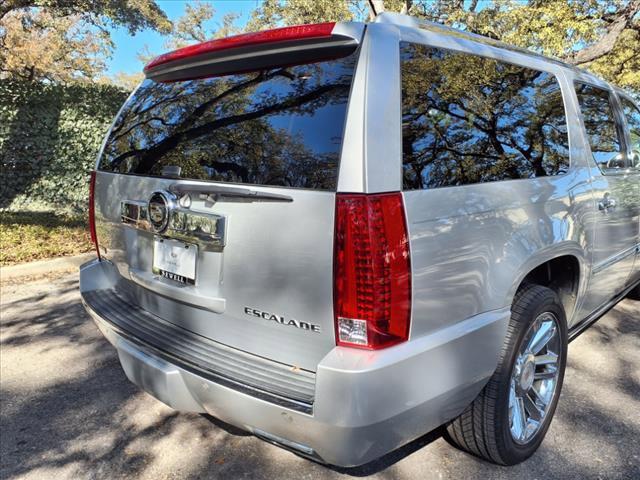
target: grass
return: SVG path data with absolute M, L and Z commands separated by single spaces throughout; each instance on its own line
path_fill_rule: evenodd
M 55 214 L 51 212 L 13 212 L 1 211 L 0 216 L 0 266 L 4 266 L 57 257 L 68 256 L 91 251 L 93 247 L 90 241 L 86 218 Z

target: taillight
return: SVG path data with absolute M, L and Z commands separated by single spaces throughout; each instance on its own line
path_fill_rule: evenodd
M 334 302 L 336 341 L 338 345 L 372 349 L 383 348 L 408 340 L 411 306 L 411 279 L 409 241 L 402 197 L 401 193 L 371 194 L 339 194 L 336 201 L 335 238 L 334 243 Z
M 90 177 L 89 192 L 89 211 L 88 215 L 89 219 L 89 226 L 91 242 L 94 244 L 96 250 L 97 256 L 99 260 L 101 259 L 99 249 L 97 235 L 96 231 L 95 216 L 95 193 L 96 171 L 91 171 Z

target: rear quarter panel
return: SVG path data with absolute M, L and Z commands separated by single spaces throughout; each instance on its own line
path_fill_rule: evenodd
M 573 171 L 564 176 L 550 179 L 519 180 L 405 193 L 411 247 L 413 280 L 413 309 L 412 336 L 420 336 L 477 314 L 510 305 L 516 289 L 526 274 L 549 259 L 562 255 L 574 255 L 584 267 L 588 262 L 585 253 L 588 240 L 582 227 L 584 218 L 590 214 L 592 200 L 587 178 L 582 171 Z
M 595 205 L 591 189 L 591 172 L 585 160 L 585 146 L 577 120 L 577 111 L 565 68 L 545 60 L 429 31 L 387 24 L 370 25 L 367 33 L 372 44 L 379 39 L 413 42 L 485 56 L 555 74 L 561 86 L 568 126 L 571 166 L 565 175 L 404 192 L 411 249 L 413 306 L 411 338 L 421 337 L 477 314 L 509 306 L 521 281 L 535 267 L 557 256 L 574 255 L 581 265 L 578 303 L 585 290 L 590 267 L 590 254 Z M 365 133 L 376 119 L 385 118 L 388 135 L 365 135 L 365 171 L 371 176 L 383 171 L 395 173 L 364 182 L 368 192 L 401 190 L 402 129 L 400 113 L 390 116 L 387 105 L 391 97 L 401 104 L 399 56 L 374 56 L 369 59 L 369 71 L 385 70 L 391 72 L 383 89 L 366 89 Z

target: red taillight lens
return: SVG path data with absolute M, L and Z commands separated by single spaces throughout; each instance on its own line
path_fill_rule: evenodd
M 100 255 L 97 236 L 96 232 L 95 215 L 95 193 L 96 171 L 92 171 L 90 175 L 89 194 L 89 226 L 91 242 L 94 244 L 98 258 L 100 260 Z
M 297 40 L 326 37 L 330 36 L 336 22 L 321 23 L 278 28 L 264 31 L 242 34 L 224 38 L 207 41 L 202 43 L 185 47 L 159 56 L 143 68 L 146 73 L 160 65 L 218 51 L 255 45 Z
M 409 241 L 402 197 L 400 193 L 382 194 L 337 194 L 334 248 L 334 300 L 336 339 L 338 345 L 374 349 L 384 348 L 408 339 L 410 320 L 411 298 L 411 279 Z

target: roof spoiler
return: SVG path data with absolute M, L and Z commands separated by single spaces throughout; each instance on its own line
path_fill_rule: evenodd
M 323 23 L 280 28 L 217 39 L 186 47 L 161 55 L 145 66 L 144 71 L 146 77 L 161 82 L 167 82 L 185 80 L 258 70 L 272 67 L 298 64 L 345 56 L 354 51 L 360 43 L 365 24 L 348 22 L 334 23 L 334 22 Z

